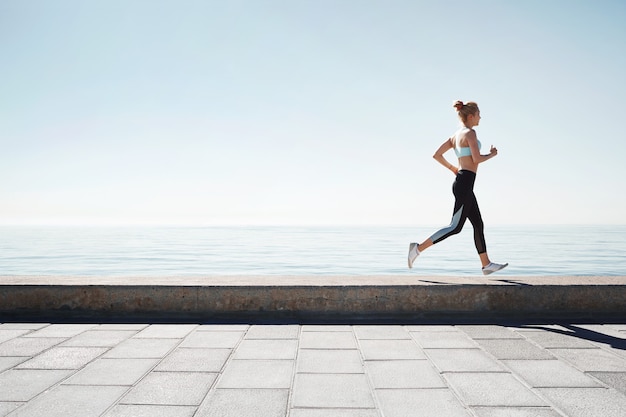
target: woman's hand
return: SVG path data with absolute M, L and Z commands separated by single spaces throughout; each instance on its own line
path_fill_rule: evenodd
M 496 148 L 492 145 L 491 144 L 490 153 L 489 155 L 493 157 L 494 156 L 496 156 L 498 152 Z

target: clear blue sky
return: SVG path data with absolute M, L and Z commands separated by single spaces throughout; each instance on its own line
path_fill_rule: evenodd
M 452 104 L 456 99 L 478 101 L 483 119 L 477 131 L 486 153 L 491 143 L 499 148 L 499 156 L 481 165 L 475 189 L 486 224 L 626 223 L 623 161 L 626 156 L 626 1 L 535 0 L 525 1 L 310 0 L 186 1 L 42 1 L 0 0 L 0 224 L 32 223 L 339 224 L 445 225 L 452 213 L 451 173 L 431 159 L 436 148 L 459 127 Z

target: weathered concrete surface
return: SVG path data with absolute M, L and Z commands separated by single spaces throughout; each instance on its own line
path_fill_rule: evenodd
M 88 313 L 109 315 L 150 314 L 206 317 L 251 314 L 277 315 L 285 317 L 336 316 L 400 316 L 437 314 L 528 315 L 602 315 L 626 316 L 626 277 L 522 277 L 484 278 L 388 276 L 271 276 L 116 277 L 0 276 L 0 313 L 7 315 L 50 313 Z

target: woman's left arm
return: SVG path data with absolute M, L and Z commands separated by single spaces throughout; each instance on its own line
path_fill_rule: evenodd
M 442 165 L 453 172 L 456 175 L 458 172 L 458 168 L 445 159 L 444 153 L 453 148 L 452 138 L 448 138 L 437 150 L 433 156 L 434 159 Z

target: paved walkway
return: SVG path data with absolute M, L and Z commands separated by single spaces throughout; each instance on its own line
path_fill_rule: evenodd
M 626 324 L 584 325 L 569 324 L 517 325 L 224 325 L 165 324 L 60 324 L 6 323 L 0 325 L 0 416 L 155 417 L 251 417 L 391 417 L 408 416 L 447 417 L 466 416 L 483 417 L 618 417 L 626 414 Z

